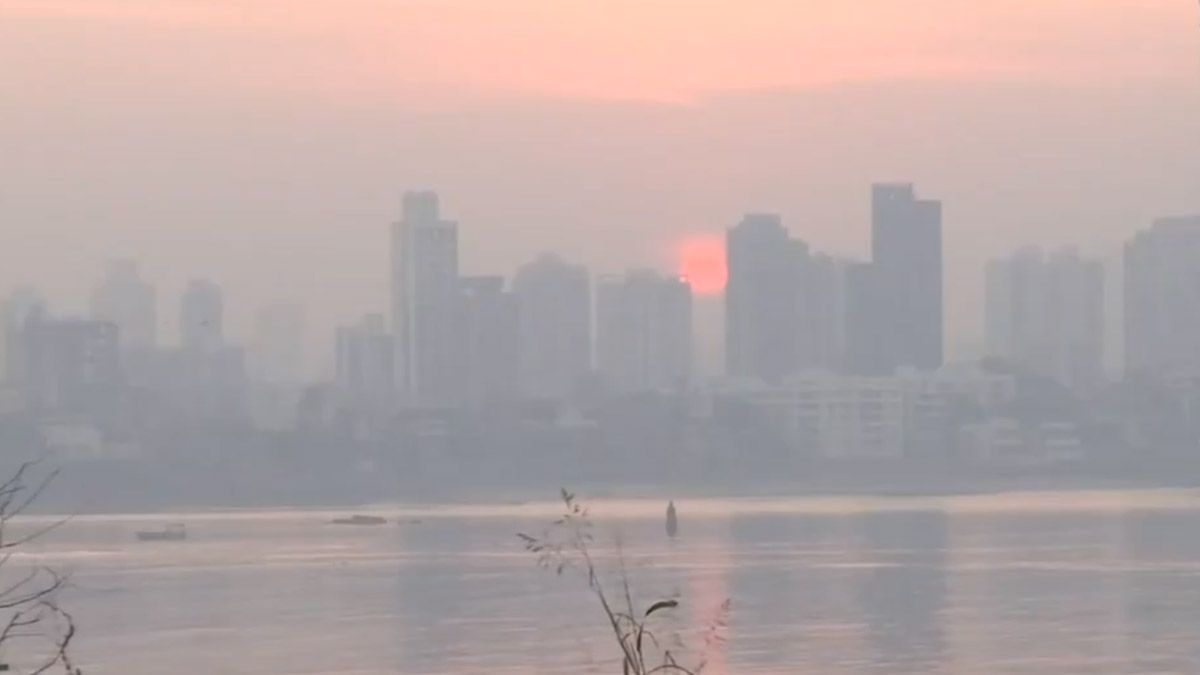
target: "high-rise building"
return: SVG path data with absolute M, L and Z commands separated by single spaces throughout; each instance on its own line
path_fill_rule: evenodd
M 888 313 L 896 366 L 910 366 L 925 370 L 935 370 L 943 364 L 943 284 L 942 205 L 939 201 L 917 199 L 912 185 L 880 185 L 873 186 L 872 245 L 873 262 L 880 267 L 892 311 Z
M 454 333 L 459 354 L 456 363 L 459 370 L 456 401 L 472 406 L 507 400 L 516 392 L 519 369 L 519 317 L 517 297 L 504 289 L 504 278 L 496 276 L 480 276 L 461 278 L 455 329 Z
M 298 384 L 304 380 L 305 314 L 303 306 L 294 303 L 282 302 L 265 305 L 259 308 L 255 315 L 255 335 L 252 353 L 252 373 L 258 382 L 273 384 Z
M 98 321 L 33 317 L 23 327 L 24 360 L 23 385 L 31 409 L 42 412 L 93 413 L 109 408 L 116 399 L 116 390 L 122 383 L 119 344 L 119 330 L 115 324 Z
M 224 336 L 223 325 L 224 311 L 223 294 L 221 288 L 213 282 L 205 280 L 192 280 L 188 284 L 181 298 L 180 313 L 180 333 L 181 345 L 185 351 L 193 353 L 215 353 L 224 346 Z
M 29 287 L 22 287 L 13 292 L 4 302 L 0 328 L 0 336 L 3 340 L 3 377 L 0 382 L 17 385 L 25 381 L 27 361 L 25 328 L 30 320 L 44 317 L 47 311 L 46 301 L 37 290 Z
M 199 426 L 227 425 L 240 426 L 247 424 L 248 381 L 245 350 L 239 346 L 227 344 L 224 332 L 224 301 L 222 288 L 212 281 L 196 279 L 189 282 L 181 298 L 180 311 L 180 350 L 163 355 L 163 362 L 158 369 L 156 389 L 170 393 L 168 397 L 186 421 Z
M 1165 218 L 1156 221 L 1150 229 L 1142 231 L 1126 244 L 1124 253 L 1125 287 L 1124 307 L 1126 371 L 1133 374 L 1168 375 L 1194 375 L 1200 372 L 1200 215 L 1187 217 Z
M 987 268 L 985 318 L 988 355 L 1007 359 L 1027 372 L 1053 378 L 1072 388 L 1087 389 L 1099 385 L 1103 379 L 1104 343 L 1104 270 L 1101 262 L 1083 258 L 1074 250 L 1066 249 L 1047 255 L 1037 248 L 1025 248 L 1007 258 L 990 262 Z
M 397 353 L 394 337 L 386 332 L 384 318 L 380 315 L 366 315 L 357 325 L 342 327 L 337 330 L 336 343 L 336 368 L 335 383 L 340 396 L 348 407 L 355 412 L 371 416 L 388 415 L 393 409 L 396 391 L 394 361 Z
M 758 378 L 772 382 L 796 371 L 799 363 L 800 326 L 799 315 L 801 304 L 798 260 L 808 254 L 804 244 L 791 238 L 778 215 L 770 214 L 749 214 L 736 226 L 728 230 L 726 247 L 728 278 L 725 297 L 726 307 L 726 369 L 729 376 Z
M 520 346 L 519 350 L 520 386 L 522 394 L 542 398 L 560 398 L 569 394 L 583 377 L 590 372 L 592 361 L 592 310 L 589 274 L 583 266 L 573 265 L 552 254 L 545 254 L 519 269 L 513 281 L 513 289 L 518 301 Z
M 157 301 L 154 287 L 141 279 L 137 263 L 132 260 L 114 260 L 109 263 L 104 279 L 94 288 L 91 298 L 91 311 L 93 318 L 115 324 L 120 331 L 122 352 L 128 353 L 144 353 L 155 348 L 157 343 Z
M 728 375 L 772 381 L 806 370 L 839 370 L 843 365 L 845 348 L 846 264 L 827 255 L 811 252 L 807 244 L 790 236 L 777 215 L 749 214 L 727 234 L 729 280 L 726 290 L 726 341 L 727 369 Z
M 880 375 L 893 373 L 897 368 L 889 343 L 890 335 L 884 331 L 886 307 L 889 298 L 885 281 L 878 266 L 869 262 L 852 262 L 846 270 L 846 371 L 859 375 Z
M 404 195 L 402 218 L 392 228 L 392 321 L 398 349 L 396 368 L 400 386 L 409 397 L 428 402 L 447 402 L 453 397 L 455 362 L 452 336 L 458 289 L 458 264 L 457 223 L 441 219 L 438 195 L 433 192 L 409 192 Z
M 248 411 L 256 428 L 264 430 L 286 430 L 295 429 L 305 380 L 306 323 L 304 306 L 291 302 L 274 302 L 260 307 L 255 311 L 253 341 L 246 354 L 248 375 L 247 402 Z
M 684 281 L 673 278 L 665 278 L 650 270 L 634 270 L 621 277 L 609 277 L 598 280 L 596 304 L 597 371 L 604 382 L 619 391 L 677 390 L 689 384 L 692 368 L 692 295 L 690 286 Z
M 806 247 L 800 261 L 800 285 L 799 299 L 801 304 L 799 333 L 800 337 L 799 370 L 839 372 L 844 368 L 846 345 L 847 272 L 850 266 L 848 262 L 821 253 L 809 254 Z
M 852 270 L 849 282 L 850 348 L 849 369 L 862 374 L 889 374 L 899 367 L 913 367 L 923 370 L 935 370 L 943 364 L 943 308 L 942 209 L 941 202 L 917 199 L 912 184 L 876 184 L 872 194 L 872 262 Z

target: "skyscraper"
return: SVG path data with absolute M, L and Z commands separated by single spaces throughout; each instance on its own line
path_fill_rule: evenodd
M 114 260 L 109 263 L 104 279 L 94 288 L 91 299 L 91 311 L 93 318 L 115 324 L 119 329 L 122 351 L 143 353 L 154 348 L 157 342 L 157 320 L 156 293 L 154 287 L 141 279 L 137 263 L 131 260 Z
M 776 380 L 795 371 L 799 363 L 800 287 L 798 279 L 798 256 L 808 253 L 802 243 L 792 239 L 776 214 L 749 214 L 727 232 L 728 280 L 726 290 L 726 371 L 731 376 Z
M 198 425 L 243 425 L 247 423 L 246 410 L 248 387 L 245 352 L 240 346 L 227 344 L 224 332 L 224 299 L 221 287 L 209 280 L 191 280 L 181 297 L 180 316 L 180 349 L 169 357 L 168 374 L 159 376 L 167 380 L 160 388 L 173 391 L 175 402 L 185 418 Z
M 585 267 L 569 264 L 554 254 L 543 254 L 534 261 L 521 267 L 514 278 L 513 287 L 519 306 L 519 359 L 521 392 L 529 397 L 560 398 L 569 394 L 582 377 L 590 372 L 592 361 L 592 310 L 589 274 Z
M 690 380 L 692 368 L 692 295 L 690 286 L 682 280 L 663 277 L 650 270 L 634 270 L 621 277 L 606 277 L 598 281 L 596 304 L 597 371 L 604 382 L 618 391 L 672 390 L 686 386 Z
M 224 345 L 223 319 L 224 315 L 223 293 L 219 285 L 207 280 L 192 280 L 188 284 L 181 298 L 180 313 L 180 332 L 181 344 L 185 352 L 209 354 L 219 351 Z
M 850 262 L 818 253 L 803 256 L 801 279 L 801 320 L 802 347 L 800 366 L 804 369 L 838 372 L 844 368 L 846 353 L 846 334 L 847 276 Z
M 273 384 L 296 384 L 304 380 L 305 315 L 304 307 L 296 303 L 281 302 L 261 306 L 255 314 L 255 335 L 252 356 L 253 373 L 256 381 Z
M 985 315 L 988 355 L 1006 358 L 1028 372 L 1053 378 L 1068 386 L 1084 389 L 1098 385 L 1103 379 L 1104 340 L 1104 272 L 1102 262 L 1083 258 L 1074 250 L 1066 249 L 1047 255 L 1037 248 L 1025 248 L 1007 258 L 990 262 L 987 269 Z
M 807 244 L 790 236 L 777 215 L 749 214 L 727 234 L 729 280 L 726 290 L 726 346 L 728 375 L 772 381 L 805 370 L 839 370 L 844 362 L 846 330 L 846 264 L 827 255 L 811 252 Z
M 518 303 L 514 294 L 504 289 L 504 278 L 496 276 L 479 276 L 461 278 L 454 335 L 457 342 L 458 357 L 455 362 L 458 369 L 456 401 L 467 405 L 476 406 L 509 399 L 516 390 L 519 370 L 519 324 Z
M 1150 229 L 1142 231 L 1126 244 L 1124 252 L 1125 286 L 1125 330 L 1126 370 L 1130 374 L 1171 375 L 1194 375 L 1200 372 L 1200 215 L 1187 217 L 1165 218 L 1156 221 Z
M 27 374 L 28 356 L 25 329 L 30 321 L 44 318 L 47 312 L 46 301 L 38 290 L 28 287 L 16 289 L 3 303 L 0 330 L 0 335 L 3 339 L 3 377 L 0 382 L 11 384 L 19 384 L 24 382 Z
M 384 318 L 379 314 L 365 316 L 357 325 L 338 328 L 336 338 L 335 382 L 339 395 L 346 406 L 355 413 L 375 419 L 382 419 L 392 412 L 395 398 L 394 362 L 397 352 L 393 337 L 386 333 Z
M 888 304 L 890 298 L 885 279 L 878 265 L 868 262 L 852 262 L 846 271 L 846 371 L 860 375 L 885 375 L 893 373 L 896 368 L 896 361 L 893 356 L 893 349 L 889 342 L 891 335 L 886 332 Z
M 248 382 L 247 407 L 256 428 L 277 431 L 295 428 L 305 377 L 306 316 L 303 305 L 291 302 L 274 302 L 257 307 L 254 316 L 254 330 L 252 343 L 246 355 Z
M 410 397 L 429 402 L 446 402 L 453 398 L 455 358 L 452 336 L 456 301 L 458 293 L 458 264 L 457 223 L 441 219 L 438 195 L 433 192 L 409 192 L 404 194 L 401 220 L 394 224 L 392 232 L 392 321 L 398 349 L 396 368 L 401 389 Z
M 943 365 L 943 308 L 942 207 L 941 202 L 917 199 L 912 184 L 876 184 L 872 190 L 872 260 L 869 266 L 854 270 L 850 296 L 853 335 L 848 338 L 852 345 L 850 370 L 867 374 L 889 374 L 902 365 L 932 371 Z
M 98 321 L 33 317 L 23 327 L 25 348 L 24 385 L 30 408 L 43 412 L 96 413 L 111 409 L 122 381 L 119 346 L 119 329 L 115 324 Z

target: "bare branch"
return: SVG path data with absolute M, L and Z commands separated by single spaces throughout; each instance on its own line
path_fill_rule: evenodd
M 30 534 L 11 542 L 6 542 L 0 545 L 0 549 L 8 549 L 17 547 L 40 538 L 66 524 L 72 519 L 71 516 L 66 516 Z
M 76 632 L 74 618 L 58 605 L 55 598 L 70 577 L 45 566 L 35 568 L 0 591 L 0 612 L 10 612 L 7 620 L 0 623 L 0 647 L 22 638 L 46 638 L 54 645 L 51 654 L 30 671 L 30 675 L 38 675 L 61 667 L 66 675 L 82 675 L 69 658 L 68 650 Z M 29 474 L 42 460 L 23 462 L 10 477 L 0 484 L 0 552 L 0 570 L 10 564 L 16 549 L 53 531 L 71 519 L 62 518 L 9 541 L 7 527 L 15 518 L 25 513 L 58 475 L 58 470 L 51 471 L 34 483 L 29 483 Z

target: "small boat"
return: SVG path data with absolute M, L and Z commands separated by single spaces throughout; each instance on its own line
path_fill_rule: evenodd
M 357 514 L 347 517 L 334 518 L 331 523 L 337 525 L 370 526 L 371 525 L 382 525 L 387 523 L 387 519 L 383 517 L 377 516 Z
M 676 510 L 674 503 L 670 501 L 667 508 L 666 515 L 666 531 L 669 537 L 674 538 L 678 532 L 678 524 Z
M 137 539 L 141 541 L 181 541 L 187 538 L 186 528 L 184 524 L 180 523 L 175 523 L 166 526 L 159 530 L 149 530 L 136 532 Z

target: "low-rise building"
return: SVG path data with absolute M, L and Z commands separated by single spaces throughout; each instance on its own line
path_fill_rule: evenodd
M 983 418 L 1014 398 L 1016 387 L 1012 376 L 983 373 L 975 368 L 944 368 L 933 373 L 902 372 L 890 377 L 845 376 L 816 372 L 793 376 L 774 386 L 751 380 L 729 381 L 712 390 L 712 396 L 738 398 L 749 403 L 772 425 L 794 454 L 816 458 L 841 460 L 864 459 L 897 459 L 905 457 L 952 457 L 957 451 L 959 427 L 965 422 Z

